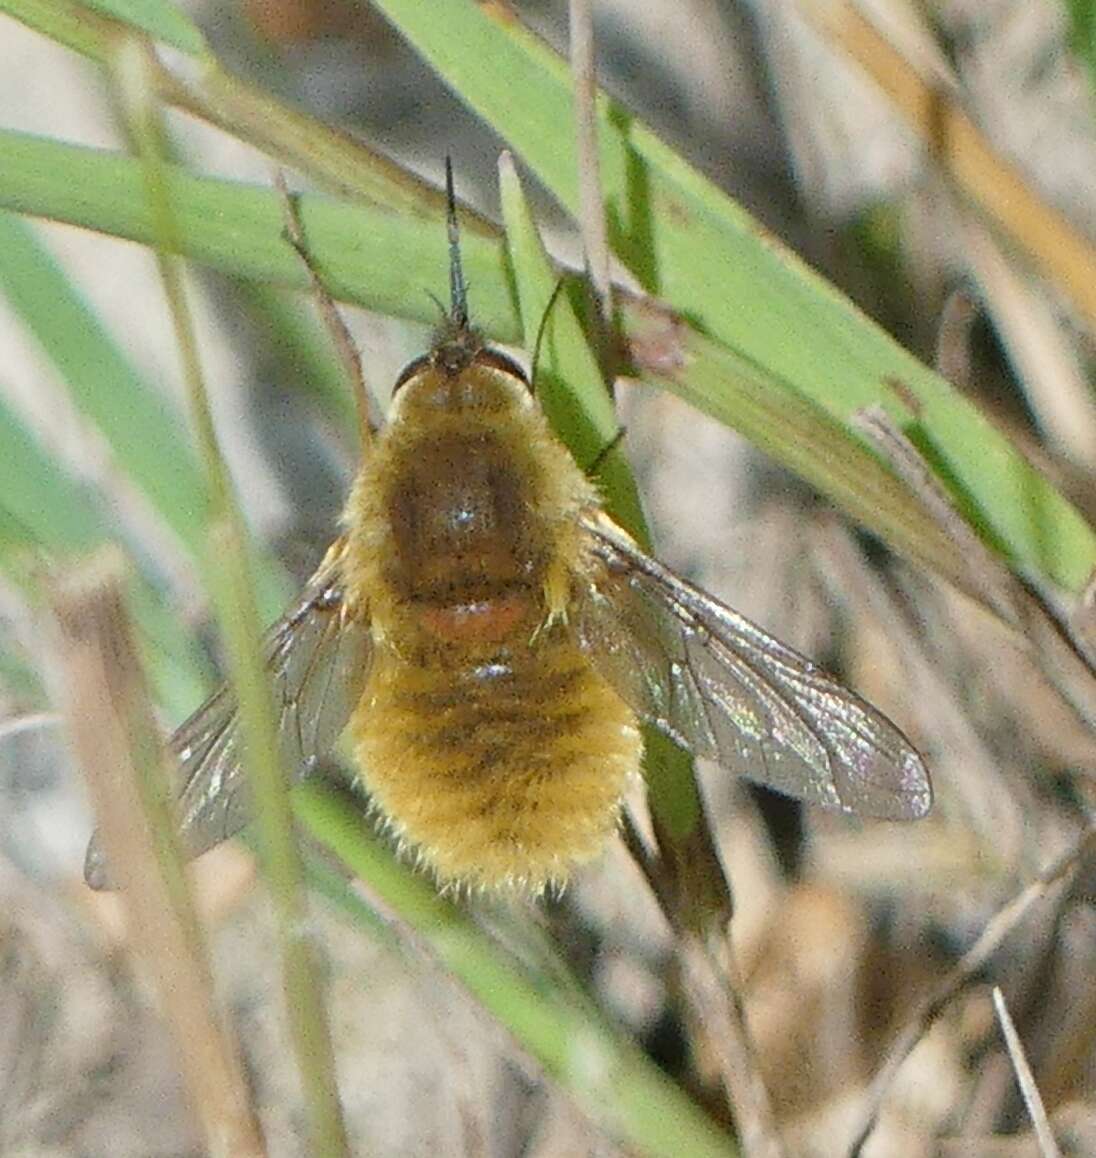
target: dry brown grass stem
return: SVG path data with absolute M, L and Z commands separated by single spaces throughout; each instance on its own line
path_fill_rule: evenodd
M 273 181 L 283 199 L 286 237 L 299 256 L 308 274 L 317 308 L 336 352 L 346 384 L 354 398 L 360 443 L 363 453 L 370 446 L 379 423 L 379 415 L 364 378 L 360 354 L 356 344 L 312 260 L 302 228 L 296 201 L 288 189 L 283 171 L 275 168 Z
M 1019 272 L 990 232 L 968 211 L 962 213 L 960 230 L 965 260 L 981 288 L 987 311 L 1009 354 L 1009 358 L 1048 444 L 1085 470 L 1096 461 L 1096 411 L 1090 386 L 1078 358 L 1044 293 Z
M 899 1069 L 943 1009 L 984 966 L 1029 910 L 1075 867 L 1090 847 L 1096 845 L 1096 822 L 1086 827 L 1071 846 L 1007 903 L 989 920 L 973 945 L 920 1002 L 893 1043 L 870 1085 L 853 1132 L 849 1155 L 858 1158 L 873 1129 L 881 1107 Z
M 682 980 L 696 1024 L 694 1032 L 698 1040 L 703 1042 L 716 1061 L 726 1097 L 733 1110 L 741 1148 L 745 1158 L 782 1158 L 785 1154 L 740 997 L 741 987 L 733 962 L 729 935 L 714 932 L 704 939 L 689 933 L 678 934 L 678 951 Z
M 610 259 L 601 186 L 595 105 L 596 93 L 596 69 L 591 0 L 569 0 L 571 61 L 576 129 L 576 152 L 579 184 L 580 222 L 586 266 L 597 303 L 602 326 L 606 326 L 611 316 Z
M 1067 292 L 1090 325 L 1096 330 L 1096 250 L 1085 236 L 1034 192 L 1022 175 L 996 152 L 959 104 L 953 91 L 925 79 L 890 41 L 846 0 L 800 0 L 800 8 L 814 27 L 832 44 L 841 49 L 869 74 L 903 116 L 945 174 L 1013 243 L 1023 250 L 1032 264 Z
M 954 542 L 965 562 L 966 578 L 961 589 L 993 612 L 1015 635 L 1062 697 L 1089 726 L 1096 726 L 1096 676 L 1080 646 L 1066 637 L 1062 626 L 994 553 L 987 547 L 953 505 L 922 456 L 882 408 L 874 406 L 858 413 L 853 420 Z
M 784 1151 L 740 996 L 741 988 L 730 939 L 729 908 L 716 915 L 714 908 L 703 928 L 692 928 L 684 915 L 696 906 L 680 903 L 680 884 L 664 857 L 653 853 L 627 809 L 622 817 L 622 839 L 646 878 L 664 916 L 674 930 L 683 991 L 691 1013 L 696 1037 L 701 1040 L 718 1068 L 725 1099 L 735 1121 L 743 1154 L 748 1158 L 782 1158 Z
M 917 705 L 917 716 L 926 734 L 931 730 L 934 746 L 939 750 L 961 754 L 949 764 L 951 786 L 962 800 L 968 820 L 984 840 L 1000 839 L 1007 809 L 1012 802 L 1005 791 L 995 759 L 929 653 L 925 641 L 854 544 L 846 528 L 834 520 L 821 528 L 818 539 L 824 567 L 832 571 L 834 595 L 844 601 L 852 613 L 873 623 L 876 633 L 893 650 L 895 668 L 903 672 L 904 681 L 911 689 L 910 701 Z
M 1054 1137 L 1044 1105 L 1022 1045 L 1001 990 L 998 986 L 994 986 L 992 993 L 995 1009 L 1024 1101 L 1033 1124 L 1043 1158 L 1062 1158 L 1061 1152 Z
M 266 1152 L 250 1102 L 239 1059 L 211 1004 L 212 978 L 200 929 L 193 911 L 174 844 L 173 821 L 167 798 L 165 759 L 124 603 L 124 566 L 117 552 L 103 552 L 57 587 L 53 601 L 60 632 L 59 673 L 71 746 L 89 784 L 113 869 L 125 888 L 133 950 L 151 976 L 162 1007 L 176 1039 L 193 1110 L 203 1129 L 210 1154 L 227 1158 L 258 1158 Z

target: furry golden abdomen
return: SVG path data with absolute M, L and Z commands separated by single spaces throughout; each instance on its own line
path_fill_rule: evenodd
M 401 843 L 430 867 L 441 883 L 491 888 L 508 887 L 534 892 L 565 881 L 576 866 L 597 856 L 616 827 L 621 796 L 629 776 L 638 770 L 642 744 L 634 715 L 596 673 L 560 628 L 545 631 L 536 642 L 465 667 L 411 665 L 386 650 L 376 658 L 367 689 L 350 725 L 365 783 Z

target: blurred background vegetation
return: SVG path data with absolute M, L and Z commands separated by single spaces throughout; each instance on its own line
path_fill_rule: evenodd
M 701 767 L 711 828 L 735 896 L 732 970 L 755 1055 L 731 1057 L 706 1019 L 680 929 L 669 923 L 621 842 L 558 899 L 433 907 L 429 888 L 381 865 L 362 890 L 326 870 L 332 904 L 313 904 L 340 1086 L 353 1154 L 614 1155 L 616 1153 L 772 1153 L 776 1136 L 789 1156 L 846 1154 L 873 1107 L 873 1078 L 905 1040 L 909 1056 L 892 1074 L 865 1153 L 874 1155 L 1049 1153 L 1034 1131 L 997 1021 L 990 987 L 1005 995 L 1063 1153 L 1096 1154 L 1096 881 L 1091 852 L 1068 859 L 1068 872 L 1007 924 L 1000 945 L 938 1010 L 924 1006 L 959 970 L 996 915 L 1092 823 L 1095 234 L 1093 9 L 1086 3 L 873 0 L 860 25 L 841 5 L 603 0 L 595 6 L 600 81 L 670 149 L 610 117 L 628 148 L 606 166 L 620 283 L 667 300 L 670 362 L 683 351 L 694 373 L 671 371 L 640 311 L 618 321 L 628 355 L 615 398 L 658 556 L 826 665 L 897 720 L 924 753 L 934 774 L 937 806 L 915 827 L 855 822 L 798 806 Z M 82 888 L 82 847 L 93 822 L 53 712 L 57 677 L 42 591 L 104 541 L 123 542 L 134 567 L 132 607 L 165 728 L 198 703 L 223 665 L 204 575 L 204 484 L 187 419 L 173 328 L 136 198 L 126 201 L 136 170 L 84 167 L 85 158 L 37 146 L 70 142 L 120 153 L 128 141 L 88 10 L 0 2 L 0 1154 L 177 1155 L 203 1152 L 173 1047 L 129 954 L 117 896 L 93 897 Z M 499 220 L 497 154 L 512 147 L 551 253 L 579 267 L 568 120 L 534 51 L 524 78 L 510 57 L 476 50 L 473 30 L 439 34 L 409 4 L 252 0 L 187 9 L 224 70 L 272 101 L 266 113 L 209 83 L 188 55 L 188 26 L 156 28 L 183 104 L 221 110 L 221 125 L 173 112 L 175 159 L 189 171 L 268 187 L 271 161 L 297 168 L 340 203 L 315 201 L 316 254 L 348 309 L 367 380 L 381 401 L 408 358 L 423 352 L 445 269 L 438 200 L 349 145 L 346 159 L 305 124 L 297 155 L 270 146 L 290 138 L 277 110 L 294 109 L 342 130 L 436 187 L 448 152 L 467 202 L 471 307 L 489 332 L 521 349 L 517 304 L 493 223 Z M 275 197 L 232 201 L 231 190 L 188 186 L 180 201 L 199 337 L 219 434 L 258 550 L 257 597 L 268 620 L 283 608 L 331 539 L 356 457 L 354 414 L 291 257 L 278 251 Z M 220 1003 L 242 1048 L 252 1096 L 271 1155 L 311 1153 L 284 1017 L 275 933 L 247 853 L 213 853 L 195 872 Z M 884 402 L 960 514 L 926 512 L 853 435 L 857 411 Z M 484 5 L 478 11 L 510 36 L 523 26 L 566 53 L 567 7 L 558 1 Z M 767 229 L 922 362 L 937 366 L 951 388 L 907 358 L 777 248 Z M 933 106 L 910 114 L 908 68 Z

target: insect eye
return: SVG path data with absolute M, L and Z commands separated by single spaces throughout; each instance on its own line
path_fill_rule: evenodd
M 400 387 L 430 364 L 431 359 L 431 355 L 427 354 L 416 358 L 406 365 L 397 378 L 392 390 L 393 395 L 398 391 Z
M 485 365 L 517 378 L 521 382 L 531 391 L 531 385 L 525 372 L 517 362 L 501 352 L 490 347 L 484 347 L 476 354 L 476 362 L 481 365 Z

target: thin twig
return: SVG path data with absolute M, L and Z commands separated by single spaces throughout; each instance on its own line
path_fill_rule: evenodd
M 1074 867 L 1092 844 L 1096 844 L 1096 823 L 1085 828 L 1071 847 L 1054 861 L 989 920 L 978 939 L 949 972 L 919 1003 L 903 1029 L 898 1035 L 868 1089 L 849 1151 L 852 1158 L 858 1158 L 866 1141 L 872 1132 L 882 1104 L 899 1069 L 935 1020 L 950 1001 L 982 968 L 1033 905 L 1044 897 L 1054 885 Z
M 965 258 L 983 293 L 987 309 L 1006 348 L 1011 363 L 1046 440 L 1084 470 L 1096 462 L 1096 412 L 1090 386 L 1081 368 L 1079 359 L 1053 313 L 1044 293 L 1028 283 L 988 230 L 967 210 L 960 210 L 960 232 Z
M 741 987 L 734 962 L 729 932 L 729 913 L 695 897 L 681 897 L 682 887 L 689 888 L 688 880 L 675 871 L 666 851 L 654 856 L 627 809 L 622 823 L 624 843 L 645 875 L 655 897 L 674 934 L 685 994 L 696 1024 L 716 1058 L 727 1104 L 733 1115 L 746 1158 L 782 1158 L 784 1152 L 740 998 Z M 683 915 L 703 907 L 710 917 L 703 928 L 693 926 Z
M 1050 682 L 1085 723 L 1096 727 L 1096 675 L 1081 648 L 1066 637 L 1063 626 L 985 545 L 942 489 L 920 453 L 881 407 L 875 404 L 856 413 L 852 423 L 863 432 L 956 545 L 967 570 L 960 589 L 986 605 L 1014 633 L 1020 645 L 1029 653 Z
M 1021 1092 L 1028 1110 L 1044 1158 L 1063 1158 L 1054 1136 L 1042 1100 L 1024 1051 L 1023 1046 L 1010 1015 L 1000 987 L 995 985 L 992 991 L 993 1001 Z
M 952 762 L 952 788 L 957 788 L 967 813 L 983 840 L 993 840 L 999 856 L 1017 841 L 1022 823 L 1017 803 L 1005 785 L 995 760 L 950 688 L 941 679 L 938 658 L 935 663 L 927 642 L 912 629 L 893 597 L 855 549 L 847 529 L 834 518 L 823 525 L 818 538 L 824 564 L 829 564 L 834 574 L 833 591 L 861 616 L 874 619 L 879 635 L 894 651 L 896 670 L 901 670 L 920 719 L 931 732 L 937 750 L 959 754 Z
M 364 378 L 360 355 L 352 336 L 325 285 L 307 247 L 300 219 L 298 202 L 288 189 L 283 171 L 277 168 L 274 172 L 274 182 L 283 199 L 286 238 L 301 260 L 308 273 L 317 307 L 333 344 L 347 384 L 353 395 L 357 412 L 360 443 L 363 451 L 371 445 L 377 426 L 373 412 L 372 397 Z
M 596 69 L 591 0 L 569 0 L 571 64 L 573 80 L 581 226 L 586 267 L 595 295 L 602 327 L 606 327 L 611 319 L 611 288 L 609 255 L 600 176 L 596 114 Z
M 1071 612 L 1069 625 L 1071 637 L 1090 665 L 1096 668 L 1096 573 L 1094 571 Z
M 868 437 L 935 520 L 958 547 L 964 560 L 974 593 L 1007 624 L 1019 626 L 1020 614 L 1016 604 L 1016 582 L 1012 575 L 989 550 L 958 511 L 937 481 L 930 466 L 883 408 L 876 404 L 854 413 L 853 424 Z
M 666 884 L 660 871 L 659 860 L 652 852 L 638 827 L 630 810 L 626 807 L 622 810 L 621 821 L 621 837 L 630 855 L 643 874 L 652 892 L 664 911 L 669 903 Z
M 733 1111 L 743 1153 L 747 1158 L 783 1158 L 784 1150 L 775 1122 L 768 1092 L 763 1079 L 740 996 L 741 988 L 733 962 L 729 935 L 713 932 L 704 938 L 688 933 L 678 933 L 678 954 L 687 996 L 706 1042 L 717 1060 L 725 1095 Z
M 124 566 L 117 553 L 102 554 L 55 591 L 54 606 L 61 633 L 59 664 L 70 740 L 91 792 L 113 869 L 125 886 L 125 900 L 131 912 L 130 935 L 133 948 L 151 974 L 162 1006 L 176 1040 L 193 1110 L 202 1125 L 210 1155 L 265 1155 L 239 1059 L 210 1005 L 213 988 L 207 954 L 182 873 L 168 798 L 165 760 L 123 599 Z
M 971 329 L 978 315 L 977 303 L 964 289 L 958 289 L 950 294 L 940 313 L 937 329 L 937 336 L 934 362 L 938 373 L 961 390 L 969 389 L 972 382 L 971 355 Z

